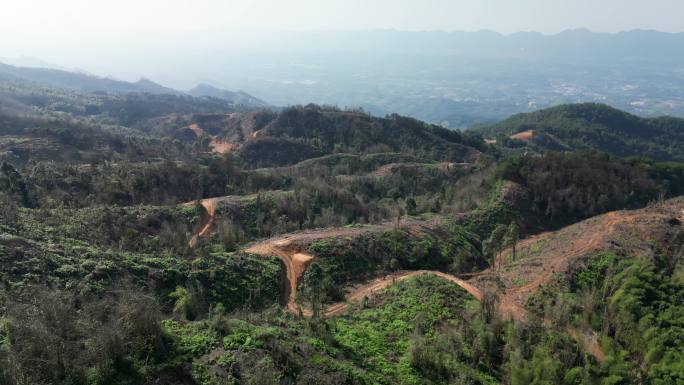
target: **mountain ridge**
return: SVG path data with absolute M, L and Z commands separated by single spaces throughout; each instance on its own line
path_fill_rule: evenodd
M 59 88 L 91 93 L 104 92 L 117 94 L 136 93 L 148 93 L 158 95 L 187 95 L 197 97 L 212 97 L 224 100 L 237 105 L 242 105 L 250 107 L 267 107 L 268 103 L 242 91 L 234 92 L 217 88 L 206 84 L 199 84 L 194 88 L 186 92 L 166 87 L 143 76 L 133 83 L 108 77 L 97 76 L 87 73 L 55 68 L 35 67 L 21 67 L 0 62 L 0 80 L 11 81 L 27 81 Z
M 684 161 L 684 119 L 670 116 L 652 117 L 640 117 L 604 104 L 590 103 L 565 104 L 529 113 L 516 114 L 496 124 L 474 127 L 469 130 L 489 138 L 494 138 L 505 147 L 521 147 L 528 146 L 543 150 L 571 150 L 592 149 L 606 152 L 619 156 L 645 156 L 661 161 Z

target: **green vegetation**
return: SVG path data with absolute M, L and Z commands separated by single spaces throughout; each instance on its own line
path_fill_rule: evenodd
M 505 158 L 528 145 L 508 142 L 519 149 L 486 146 L 476 134 L 457 132 L 396 115 L 378 118 L 361 111 L 309 105 L 275 111 L 247 109 L 209 97 L 152 94 L 82 93 L 15 81 L 0 81 L 0 349 L 0 385 L 218 384 L 512 384 L 665 384 L 682 382 L 682 303 L 681 217 L 647 224 L 654 258 L 604 255 L 586 261 L 533 298 L 529 321 L 502 319 L 497 294 L 509 284 L 496 277 L 499 266 L 481 275 L 508 247 L 515 263 L 544 263 L 540 245 L 525 247 L 526 255 L 515 255 L 519 239 L 611 210 L 636 208 L 684 193 L 684 169 L 681 164 L 617 158 L 601 153 L 552 153 Z M 480 303 L 458 286 L 432 275 L 401 279 L 380 292 L 351 305 L 345 314 L 325 319 L 325 305 L 344 300 L 351 286 L 407 270 L 433 270 L 492 283 L 473 290 Z M 288 265 L 275 257 L 244 253 L 250 242 L 299 231 L 302 239 L 266 250 L 264 254 L 307 253 L 314 257 L 298 282 L 297 298 L 314 315 L 309 318 L 290 313 L 285 305 L 290 287 Z M 653 142 L 671 141 L 667 152 L 657 145 L 649 155 L 659 159 L 675 159 L 681 140 L 668 122 L 637 119 L 629 124 L 662 124 Z M 608 359 L 600 363 L 587 351 L 576 332 L 597 335 Z M 226 155 L 212 152 L 211 141 L 222 141 L 230 150 Z M 634 243 L 640 234 L 624 234 L 611 245 Z M 515 276 L 509 281 L 516 287 L 533 281 L 532 276 Z M 330 228 L 330 238 L 307 237 L 320 228 Z M 596 124 L 620 120 L 614 113 Z M 621 145 L 637 148 L 626 135 Z M 584 125 L 566 127 L 584 133 Z M 135 87 L 155 87 L 143 81 Z
M 311 243 L 308 250 L 317 257 L 310 268 L 319 271 L 316 277 L 305 275 L 302 285 L 304 293 L 312 293 L 316 295 L 316 299 L 302 297 L 314 303 L 319 302 L 342 301 L 344 293 L 342 289 L 346 284 L 367 281 L 375 277 L 401 270 L 411 270 L 428 269 L 448 271 L 456 273 L 469 272 L 481 269 L 487 265 L 487 261 L 482 256 L 479 238 L 458 226 L 453 226 L 449 229 L 446 228 L 416 235 L 400 229 L 377 232 L 371 232 L 363 236 L 346 239 L 333 239 Z
M 560 324 L 568 323 L 583 330 L 589 330 L 599 335 L 602 347 L 608 356 L 602 368 L 609 376 L 611 383 L 679 384 L 684 382 L 684 357 L 681 345 L 684 335 L 684 308 L 682 300 L 684 296 L 684 286 L 672 279 L 671 269 L 663 265 L 661 261 L 630 257 L 621 257 L 614 254 L 599 254 L 587 260 L 575 268 L 573 274 L 543 292 L 534 304 L 536 312 L 544 312 Z
M 366 114 L 352 111 L 346 112 L 331 108 L 310 105 L 286 109 L 272 122 L 266 126 L 264 134 L 292 139 L 324 153 L 342 152 L 346 153 L 373 152 L 400 152 L 436 160 L 460 161 L 467 160 L 473 155 L 473 149 L 466 146 L 472 145 L 479 146 L 480 142 L 469 140 L 458 132 L 435 126 L 427 125 L 414 119 L 393 115 L 383 119 L 373 118 Z
M 499 372 L 488 369 L 488 364 L 494 364 L 496 344 L 500 344 L 506 327 L 482 323 L 480 307 L 457 286 L 429 275 L 399 283 L 380 295 L 369 300 L 351 316 L 325 321 L 316 320 L 304 321 L 267 313 L 247 321 L 217 314 L 206 321 L 189 323 L 167 322 L 164 329 L 174 338 L 177 347 L 193 364 L 193 376 L 199 384 L 240 383 L 267 384 L 282 381 L 341 384 L 447 384 L 456 381 L 477 384 L 497 384 Z
M 475 128 L 474 131 L 486 137 L 496 138 L 498 143 L 514 148 L 524 146 L 523 142 L 509 139 L 510 135 L 534 129 L 535 134 L 532 139 L 531 146 L 544 150 L 597 150 L 619 156 L 643 156 L 659 161 L 684 161 L 684 119 L 666 117 L 656 118 L 641 118 L 602 104 L 579 104 L 563 105 L 531 113 L 519 114 L 494 125 Z
M 501 163 L 499 167 L 499 175 L 503 178 L 526 187 L 529 193 L 529 210 L 528 221 L 537 218 L 545 225 L 555 226 L 568 224 L 612 210 L 641 207 L 650 202 L 667 197 L 677 196 L 684 193 L 684 167 L 680 164 L 661 164 L 635 159 L 625 160 L 614 158 L 605 154 L 590 152 L 588 153 L 548 153 L 540 157 L 516 157 Z

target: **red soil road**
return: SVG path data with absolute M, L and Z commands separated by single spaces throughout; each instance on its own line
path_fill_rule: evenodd
M 540 248 L 539 256 L 535 258 L 523 259 L 510 266 L 506 264 L 505 259 L 512 254 L 510 250 L 505 251 L 495 262 L 494 267 L 486 270 L 473 280 L 481 282 L 480 287 L 488 285 L 483 279 L 493 275 L 503 280 L 506 286 L 500 297 L 500 313 L 511 315 L 517 319 L 527 319 L 527 313 L 524 308 L 527 298 L 542 286 L 550 283 L 556 274 L 567 271 L 572 261 L 589 254 L 602 250 L 615 230 L 616 225 L 633 222 L 636 214 L 632 212 L 612 212 L 579 223 L 554 233 L 545 233 L 523 241 L 517 246 L 519 256 L 536 245 Z M 529 282 L 518 286 L 513 284 L 513 280 L 529 278 Z
M 503 315 L 509 315 L 520 320 L 527 319 L 528 315 L 524 307 L 525 299 L 541 286 L 551 281 L 556 272 L 566 271 L 571 261 L 592 251 L 597 251 L 612 232 L 615 225 L 630 217 L 628 213 L 610 213 L 591 220 L 597 223 L 603 230 L 596 229 L 592 226 L 586 227 L 586 236 L 580 234 L 575 242 L 561 244 L 560 249 L 544 255 L 543 263 L 524 264 L 525 269 L 521 272 L 514 269 L 505 270 L 503 259 L 511 252 L 504 252 L 497 262 L 497 266 L 473 275 L 473 279 L 467 282 L 456 277 L 437 272 L 422 271 L 409 273 L 403 272 L 359 288 L 346 297 L 352 301 L 385 287 L 392 282 L 414 274 L 418 275 L 432 273 L 458 284 L 479 299 L 482 291 L 490 286 L 485 279 L 497 277 L 510 281 L 519 277 L 534 277 L 531 281 L 521 286 L 509 285 L 500 295 L 500 310 Z M 358 235 L 376 229 L 388 228 L 388 224 L 359 228 L 344 228 L 296 233 L 260 242 L 246 249 L 247 252 L 266 256 L 275 255 L 283 260 L 287 269 L 290 287 L 289 308 L 296 307 L 296 286 L 307 265 L 311 262 L 313 257 L 300 258 L 300 261 L 295 261 L 294 255 L 303 253 L 309 243 L 315 240 Z M 518 248 L 521 252 L 544 240 L 552 238 L 555 233 L 546 233 L 519 242 Z M 420 222 L 408 222 L 408 231 L 417 236 L 430 230 L 431 225 L 421 227 Z M 342 306 L 337 303 L 336 308 Z
M 568 270 L 572 262 L 579 258 L 601 250 L 606 250 L 617 228 L 624 226 L 639 228 L 640 224 L 646 224 L 680 215 L 680 209 L 661 212 L 652 212 L 644 210 L 613 212 L 589 219 L 556 232 L 537 235 L 518 243 L 519 256 L 536 247 L 540 249 L 539 256 L 524 259 L 513 264 L 508 264 L 505 258 L 511 254 L 510 250 L 504 252 L 497 260 L 495 266 L 476 275 L 468 282 L 457 277 L 437 271 L 424 271 L 400 272 L 355 288 L 346 297 L 345 302 L 331 305 L 322 312 L 323 317 L 331 317 L 341 314 L 348 309 L 349 305 L 386 288 L 396 282 L 419 275 L 432 274 L 459 285 L 480 301 L 485 290 L 498 291 L 491 286 L 491 277 L 504 282 L 505 288 L 499 293 L 499 314 L 524 322 L 530 318 L 524 306 L 527 298 L 542 286 L 551 282 L 555 275 Z M 288 250 L 282 246 L 290 245 L 289 241 L 297 240 L 304 241 L 339 236 L 347 236 L 357 234 L 365 229 L 337 229 L 320 232 L 304 233 L 271 241 L 267 241 L 259 247 L 271 245 L 281 249 L 276 250 L 282 258 L 291 259 L 296 250 Z M 605 356 L 594 334 L 567 327 L 566 332 L 577 341 L 600 362 L 604 360 Z M 289 311 L 300 312 L 305 316 L 311 316 L 311 311 L 299 309 L 296 303 L 296 284 L 306 266 L 312 259 L 307 258 L 304 263 L 300 262 L 298 267 L 293 268 L 294 274 L 288 273 L 288 277 L 295 277 L 295 283 L 290 279 L 291 296 L 288 305 Z M 430 225 L 420 229 L 419 223 L 410 222 L 409 231 L 417 235 L 429 231 Z M 514 279 L 531 278 L 526 284 L 514 285 Z M 262 249 L 258 254 L 271 255 L 277 254 L 271 249 Z M 543 323 L 552 326 L 551 319 L 545 319 Z
M 206 218 L 202 224 L 199 232 L 190 239 L 189 246 L 191 247 L 195 247 L 200 238 L 209 235 L 214 230 L 216 223 L 215 213 L 219 204 L 226 203 L 232 203 L 236 204 L 241 200 L 245 198 L 244 196 L 224 196 L 220 197 L 209 198 L 200 200 L 200 204 L 203 206 L 206 212 Z M 181 204 L 184 206 L 191 206 L 196 204 L 196 200 L 192 202 L 188 202 Z
M 252 246 L 244 251 L 254 254 L 273 256 L 277 256 L 285 265 L 288 285 L 288 294 L 287 303 L 289 311 L 296 312 L 297 308 L 296 301 L 297 285 L 308 265 L 313 261 L 314 257 L 308 254 L 301 252 L 289 252 L 283 248 L 289 246 L 289 243 L 283 243 L 282 246 L 275 247 L 269 244 L 263 243 Z
M 528 298 L 543 286 L 549 284 L 557 275 L 568 271 L 574 261 L 597 252 L 611 250 L 616 239 L 620 239 L 622 233 L 635 239 L 635 243 L 649 244 L 652 240 L 648 231 L 654 224 L 663 223 L 680 214 L 683 200 L 667 202 L 656 206 L 638 210 L 610 212 L 572 225 L 555 232 L 544 233 L 519 242 L 517 246 L 517 260 L 509 261 L 511 249 L 504 251 L 495 261 L 494 266 L 474 276 L 469 282 L 482 290 L 500 291 L 499 302 L 499 310 L 502 315 L 508 315 L 517 320 L 526 320 L 528 316 L 525 306 Z M 597 341 L 595 333 L 586 333 L 573 328 L 564 329 L 601 363 L 605 359 L 605 355 Z M 518 285 L 515 280 L 528 279 L 526 283 Z M 498 290 L 500 283 L 504 284 L 504 289 Z M 551 320 L 545 319 L 545 323 L 550 324 Z
M 323 313 L 323 317 L 328 318 L 342 314 L 350 307 L 352 303 L 361 301 L 364 298 L 375 294 L 400 281 L 417 276 L 431 274 L 458 285 L 464 289 L 478 301 L 482 301 L 482 291 L 470 283 L 452 275 L 437 271 L 420 270 L 420 271 L 399 272 L 383 278 L 375 280 L 365 285 L 358 287 L 346 296 L 345 302 L 333 304 L 326 308 Z M 598 362 L 605 362 L 605 354 L 598 343 L 595 334 L 587 334 L 568 326 L 565 331 L 574 339 L 589 353 L 596 358 Z M 299 309 L 302 315 L 306 317 L 312 316 L 312 312 L 307 309 Z M 544 320 L 545 325 L 553 327 L 551 320 Z M 294 307 L 289 306 L 290 311 L 297 312 L 296 304 Z M 521 309 L 522 313 L 526 316 L 526 311 Z
M 440 278 L 458 285 L 474 297 L 477 301 L 481 301 L 483 295 L 480 289 L 470 283 L 452 275 L 437 271 L 420 270 L 418 271 L 409 271 L 399 272 L 373 281 L 362 286 L 358 287 L 346 296 L 345 301 L 330 305 L 323 312 L 323 317 L 327 318 L 337 316 L 344 313 L 351 305 L 375 294 L 400 281 L 411 278 L 423 275 L 434 275 Z M 587 334 L 568 326 L 565 331 L 599 362 L 605 362 L 605 354 L 598 343 L 595 334 Z M 308 309 L 299 309 L 304 316 L 309 317 L 313 314 Z M 550 320 L 544 320 L 545 324 L 550 327 L 553 326 Z M 291 311 L 296 311 L 296 308 L 289 307 Z
M 244 252 L 265 256 L 276 256 L 283 261 L 286 268 L 286 273 L 288 280 L 288 308 L 295 313 L 299 311 L 296 301 L 296 292 L 297 286 L 307 266 L 313 261 L 314 257 L 306 253 L 308 246 L 316 240 L 358 236 L 370 232 L 393 228 L 398 225 L 394 222 L 387 222 L 377 225 L 368 225 L 361 227 L 350 227 L 304 231 L 285 235 L 265 240 L 254 244 L 246 248 Z M 412 234 L 419 235 L 430 232 L 432 227 L 436 226 L 440 221 L 434 220 L 420 221 L 411 219 L 400 222 L 399 227 L 406 229 Z M 309 311 L 303 311 L 303 315 L 310 315 Z
M 282 261 L 285 266 L 288 283 L 288 298 L 287 305 L 289 310 L 296 313 L 299 310 L 296 302 L 297 292 L 297 286 L 307 266 L 313 261 L 314 257 L 306 253 L 305 250 L 309 243 L 321 239 L 327 239 L 352 236 L 356 236 L 378 228 L 377 226 L 368 226 L 363 228 L 340 228 L 325 230 L 311 231 L 289 234 L 285 236 L 273 238 L 257 243 L 245 249 L 245 252 L 265 256 L 276 256 Z
M 613 212 L 587 220 L 552 233 L 545 233 L 518 242 L 519 256 L 538 246 L 541 250 L 538 257 L 525 258 L 508 265 L 505 258 L 511 254 L 509 249 L 495 260 L 495 266 L 475 275 L 469 282 L 443 272 L 425 270 L 406 272 L 399 272 L 358 287 L 346 296 L 346 302 L 331 305 L 323 311 L 323 316 L 330 317 L 341 314 L 348 309 L 349 305 L 386 288 L 396 282 L 420 275 L 432 274 L 457 284 L 481 301 L 483 290 L 492 290 L 491 277 L 506 284 L 499 297 L 499 312 L 520 321 L 527 321 L 528 315 L 524 305 L 527 298 L 542 286 L 549 283 L 557 273 L 567 271 L 572 261 L 596 251 L 604 250 L 617 226 L 626 225 L 637 227 L 638 222 L 650 223 L 656 218 L 660 220 L 680 215 L 681 207 L 648 215 L 645 210 Z M 309 317 L 313 314 L 307 309 L 300 309 L 296 301 L 297 285 L 308 265 L 313 261 L 314 257 L 304 252 L 310 243 L 316 240 L 355 236 L 371 231 L 390 227 L 394 225 L 387 223 L 382 225 L 300 232 L 262 241 L 247 248 L 245 252 L 267 256 L 277 256 L 282 260 L 286 268 L 289 291 L 287 307 L 291 311 Z M 594 335 L 587 334 L 572 328 L 566 328 L 567 332 L 598 360 L 603 361 L 605 356 Z M 416 237 L 430 231 L 435 222 L 410 220 L 403 224 Z M 223 197 L 201 201 L 212 219 L 216 205 Z M 532 277 L 531 281 L 519 286 L 513 285 L 514 279 Z M 199 234 L 203 234 L 212 230 L 211 218 Z M 551 320 L 545 319 L 545 324 L 552 324 Z
M 346 297 L 344 302 L 333 304 L 326 308 L 323 313 L 324 317 L 330 317 L 342 314 L 349 308 L 352 303 L 361 301 L 363 298 L 368 297 L 400 281 L 411 278 L 423 275 L 433 275 L 458 285 L 464 289 L 473 296 L 476 300 L 481 301 L 482 295 L 479 289 L 465 281 L 455 276 L 437 271 L 420 270 L 418 271 L 405 271 L 396 273 L 373 281 L 362 286 L 356 288 L 350 293 Z
M 313 315 L 310 310 L 300 308 L 297 302 L 297 285 L 307 267 L 315 258 L 304 251 L 311 242 L 322 239 L 326 239 L 358 236 L 362 234 L 383 229 L 390 228 L 394 224 L 387 223 L 380 225 L 351 228 L 339 228 L 295 233 L 263 241 L 248 247 L 245 252 L 265 256 L 277 256 L 285 264 L 289 290 L 287 306 L 292 313 L 300 313 L 306 317 Z M 432 274 L 449 281 L 457 284 L 474 296 L 477 300 L 481 300 L 482 295 L 478 288 L 455 276 L 437 271 L 420 270 L 399 272 L 357 287 L 346 296 L 345 302 L 337 303 L 329 306 L 323 312 L 324 317 L 331 317 L 343 313 L 353 303 L 384 289 L 398 281 L 421 275 Z M 412 234 L 419 235 L 430 231 L 430 227 L 436 225 L 433 221 L 419 222 L 409 221 L 404 224 Z
M 190 247 L 195 247 L 200 237 L 203 237 L 207 235 L 212 231 L 215 226 L 215 212 L 218 205 L 223 200 L 227 197 L 220 197 L 218 198 L 214 198 L 204 199 L 200 201 L 200 203 L 206 211 L 208 218 L 204 223 L 201 228 L 199 232 L 190 239 L 189 244 Z M 183 204 L 187 206 L 196 204 L 194 201 Z
M 222 155 L 224 155 L 237 148 L 238 146 L 233 143 L 229 141 L 220 139 L 216 136 L 211 136 L 211 141 L 209 145 L 210 149 L 215 153 Z M 197 137 L 199 137 L 205 134 L 205 132 L 198 124 L 194 123 L 187 127 L 194 132 Z

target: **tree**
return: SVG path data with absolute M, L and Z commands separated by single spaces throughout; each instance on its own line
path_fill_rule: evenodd
M 504 239 L 503 243 L 503 247 L 512 247 L 512 258 L 515 259 L 516 257 L 516 247 L 519 240 L 519 230 L 518 226 L 515 222 L 511 222 L 507 229 Z
M 4 191 L 8 194 L 18 196 L 24 206 L 29 206 L 28 191 L 26 185 L 20 173 L 10 164 L 4 161 L 0 166 L 0 191 Z
M 18 207 L 16 203 L 12 197 L 4 193 L 0 193 L 0 221 L 6 224 L 11 225 L 16 223 L 18 218 Z
M 324 282 L 325 274 L 321 266 L 314 262 L 306 271 L 304 274 L 303 281 L 304 290 L 302 290 L 302 297 L 309 302 L 312 312 L 313 318 L 319 318 L 322 306 L 324 287 Z
M 496 258 L 504 246 L 504 238 L 508 229 L 507 225 L 499 224 L 494 229 L 487 240 L 483 244 L 484 253 L 488 256 Z
M 417 203 L 416 202 L 413 198 L 409 197 L 406 201 L 405 203 L 407 215 L 415 215 L 417 207 Z
M 198 282 L 194 285 L 189 285 L 187 288 L 182 286 L 177 286 L 176 290 L 170 293 L 169 297 L 175 300 L 173 312 L 176 316 L 182 319 L 193 320 L 197 319 L 205 315 L 208 310 L 207 302 L 202 288 Z

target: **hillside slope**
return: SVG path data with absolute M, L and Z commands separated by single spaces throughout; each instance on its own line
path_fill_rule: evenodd
M 496 138 L 499 143 L 509 147 L 517 147 L 526 145 L 543 150 L 565 150 L 594 149 L 620 156 L 645 156 L 661 161 L 684 161 L 684 119 L 670 117 L 648 118 L 639 117 L 602 104 L 586 103 L 563 105 L 530 113 L 519 114 L 494 125 L 478 127 L 471 129 L 487 138 Z
M 203 84 L 199 85 L 186 93 L 172 88 L 166 87 L 146 78 L 141 78 L 135 82 L 129 82 L 106 77 L 100 77 L 85 73 L 68 71 L 60 69 L 31 67 L 22 67 L 5 64 L 0 62 L 0 81 L 7 82 L 28 82 L 40 85 L 88 93 L 108 93 L 112 94 L 145 93 L 159 95 L 192 96 L 199 98 L 204 97 L 219 99 L 237 105 L 255 108 L 269 106 L 266 102 L 244 92 L 234 92 L 220 89 Z
M 240 105 L 254 107 L 269 107 L 268 103 L 249 94 L 243 91 L 231 91 L 217 88 L 207 84 L 199 84 L 187 92 L 189 95 L 197 97 L 211 97 L 225 100 L 237 105 Z
M 187 143 L 200 142 L 205 138 L 215 142 L 219 141 L 253 168 L 288 166 L 310 159 L 336 154 L 396 153 L 411 157 L 443 162 L 471 162 L 480 157 L 483 143 L 466 135 L 405 117 L 393 115 L 384 118 L 374 117 L 362 112 L 315 105 L 289 107 L 279 112 L 264 109 L 219 113 L 171 114 L 149 119 L 145 124 L 164 136 L 170 136 Z
M 228 141 L 244 160 L 253 167 L 266 167 L 291 165 L 308 159 L 336 153 L 356 154 L 386 152 L 396 152 L 439 161 L 468 162 L 479 157 L 478 143 L 470 141 L 458 132 L 431 125 L 409 118 L 394 115 L 384 118 L 377 118 L 361 112 L 340 110 L 335 108 L 309 105 L 302 107 L 292 107 L 277 113 L 264 111 L 233 114 L 195 115 L 188 120 L 180 120 L 190 127 L 193 123 L 209 134 Z
M 471 282 L 483 290 L 493 290 L 501 293 L 501 310 L 508 312 L 524 308 L 529 297 L 539 290 L 543 285 L 550 284 L 557 275 L 567 274 L 574 263 L 578 260 L 589 257 L 600 252 L 611 252 L 620 255 L 654 260 L 663 255 L 674 255 L 684 244 L 684 229 L 681 221 L 684 216 L 684 200 L 680 197 L 660 204 L 637 210 L 626 211 L 614 211 L 579 222 L 554 232 L 543 233 L 520 242 L 516 247 L 515 253 L 510 248 L 498 255 L 491 268 L 474 277 Z M 673 264 L 682 263 L 674 259 Z
M 684 194 L 684 167 L 677 163 L 664 164 L 586 152 L 548 153 L 542 156 L 502 157 L 476 137 L 396 115 L 379 118 L 360 111 L 308 105 L 277 111 L 242 108 L 217 98 L 176 95 L 89 93 L 0 80 L 0 312 L 0 384 L 128 384 L 132 385 L 305 384 L 489 384 L 668 384 L 684 381 L 681 367 L 684 336 L 683 198 L 667 199 Z
M 5 80 L 18 80 L 29 81 L 50 86 L 85 92 L 103 92 L 119 93 L 142 92 L 157 94 L 172 94 L 177 95 L 181 92 L 157 84 L 148 79 L 142 78 L 138 81 L 133 83 L 110 78 L 98 77 L 83 73 L 79 73 L 55 69 L 21 67 L 17 67 L 0 63 L 0 79 Z

